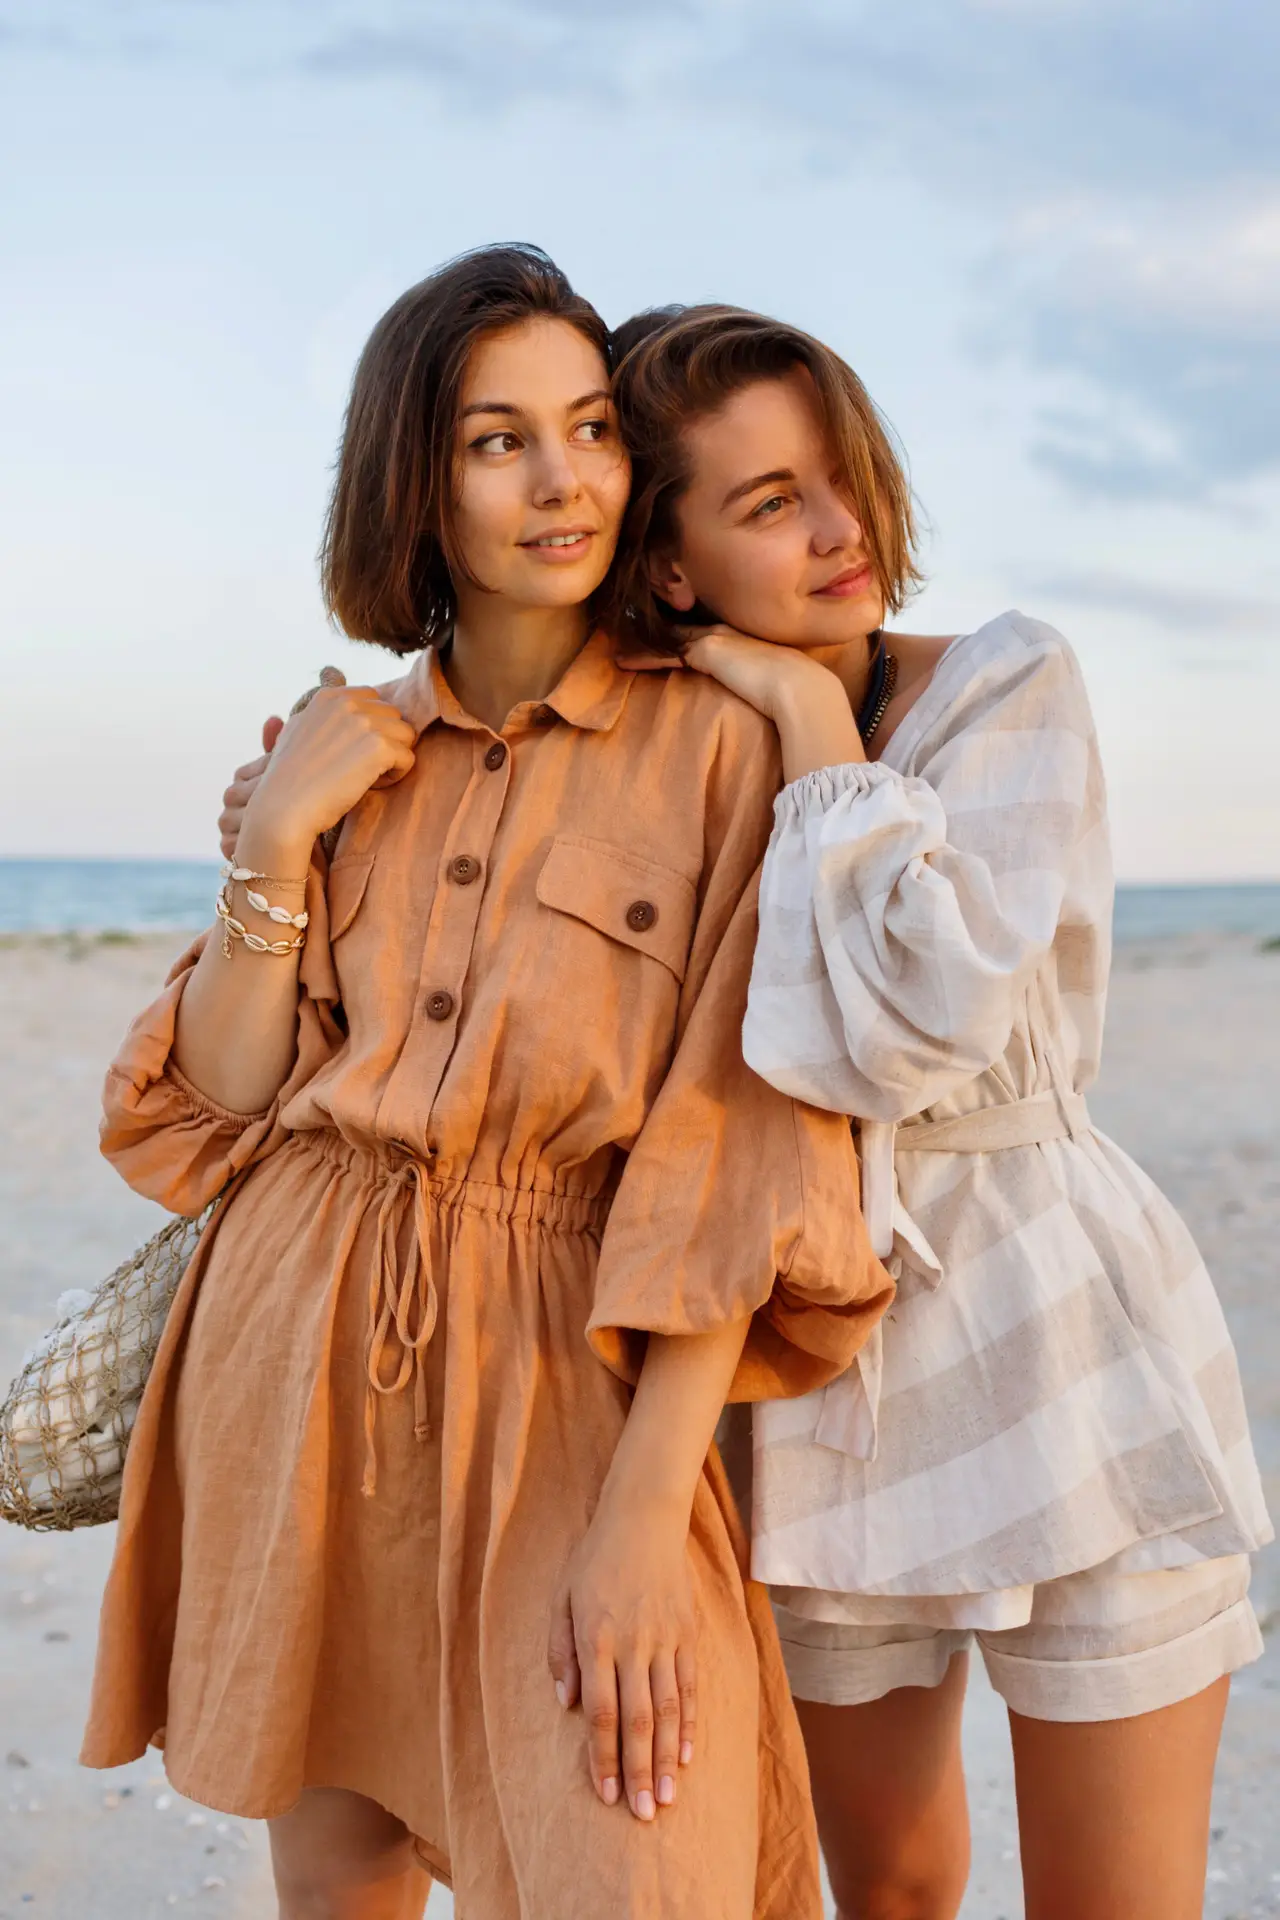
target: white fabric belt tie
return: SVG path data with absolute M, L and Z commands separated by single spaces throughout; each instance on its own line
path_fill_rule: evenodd
M 883 1260 L 894 1251 L 895 1226 L 913 1249 L 918 1233 L 902 1230 L 906 1219 L 898 1204 L 894 1165 L 896 1154 L 904 1152 L 942 1152 L 983 1153 L 1039 1144 L 1062 1138 L 1082 1139 L 1092 1131 L 1087 1104 L 1082 1095 L 1052 1091 L 993 1105 L 939 1121 L 912 1120 L 902 1124 L 862 1121 L 859 1128 L 863 1178 L 863 1207 L 874 1252 Z
M 1052 1091 L 1011 1102 L 983 1107 L 949 1119 L 931 1122 L 912 1121 L 895 1128 L 895 1151 L 934 1151 L 979 1153 L 1038 1144 L 1065 1137 L 1080 1138 L 1092 1129 L 1085 1097 L 1074 1093 L 1062 1095 Z
M 894 1157 L 909 1152 L 985 1153 L 1041 1144 L 1062 1138 L 1085 1139 L 1093 1131 L 1086 1102 L 1080 1094 L 1050 1091 L 936 1121 L 911 1120 L 902 1124 L 862 1121 L 859 1128 L 864 1213 L 872 1248 L 883 1261 L 896 1256 L 895 1274 L 907 1263 L 927 1286 L 936 1289 L 942 1278 L 941 1262 L 899 1199 Z M 818 1443 L 860 1459 L 873 1460 L 876 1455 L 878 1414 L 883 1368 L 882 1329 L 878 1324 L 849 1370 L 825 1388 L 815 1438 Z

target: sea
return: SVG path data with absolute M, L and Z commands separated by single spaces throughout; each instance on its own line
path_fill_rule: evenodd
M 0 860 L 0 936 L 17 933 L 126 934 L 197 930 L 210 923 L 219 870 L 217 861 Z M 1280 940 L 1280 884 L 1121 885 L 1116 892 L 1115 935 L 1120 944 L 1192 934 L 1224 933 Z

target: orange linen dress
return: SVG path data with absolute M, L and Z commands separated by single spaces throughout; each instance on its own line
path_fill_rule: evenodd
M 179 1212 L 193 1213 L 234 1179 L 179 1290 L 131 1444 L 83 1759 L 109 1767 L 163 1742 L 170 1779 L 189 1797 L 241 1816 L 281 1815 L 309 1784 L 358 1790 L 402 1818 L 432 1872 L 454 1885 L 458 1920 L 805 1920 L 820 1913 L 816 1845 L 802 1750 L 762 1589 L 750 1585 L 718 1457 L 711 1455 L 694 1503 L 690 1554 L 701 1635 L 697 1760 L 652 1826 L 598 1803 L 589 1781 L 582 1716 L 558 1709 L 544 1657 L 551 1600 L 590 1516 L 623 1425 L 648 1330 L 684 1335 L 755 1313 L 734 1397 L 790 1395 L 818 1386 L 846 1367 L 892 1290 L 863 1229 L 848 1122 L 782 1097 L 744 1067 L 739 1040 L 755 933 L 754 889 L 779 775 L 772 728 L 700 675 L 627 676 L 595 637 L 545 705 L 516 708 L 500 737 L 462 711 L 430 653 L 387 690 L 420 734 L 415 770 L 395 788 L 369 795 L 346 821 L 304 951 L 298 1063 L 273 1110 L 251 1119 L 222 1110 L 185 1082 L 168 1057 L 190 958 L 132 1030 L 107 1080 L 103 1149 L 133 1186 Z M 276 964 L 236 951 L 231 965 Z

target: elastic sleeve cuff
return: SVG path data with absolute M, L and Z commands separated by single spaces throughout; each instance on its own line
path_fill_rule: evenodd
M 210 1099 L 185 1078 L 170 1057 L 165 1064 L 163 1078 L 171 1084 L 196 1115 L 217 1122 L 221 1127 L 240 1134 L 267 1119 L 271 1109 L 251 1114 L 238 1113 L 221 1106 Z
M 778 826 L 794 825 L 826 813 L 842 799 L 863 797 L 883 785 L 902 785 L 904 776 L 881 762 L 856 762 L 835 765 L 815 770 L 788 784 L 777 797 L 775 804 L 775 819 Z

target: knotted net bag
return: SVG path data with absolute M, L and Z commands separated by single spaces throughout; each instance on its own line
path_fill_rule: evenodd
M 33 1530 L 67 1530 L 109 1522 L 117 1517 L 125 1454 L 143 1392 L 175 1292 L 213 1208 L 198 1217 L 174 1219 L 125 1261 L 91 1293 L 80 1289 L 60 1296 L 58 1323 L 31 1349 L 0 1410 L 0 1516 Z
M 34 1530 L 67 1530 L 110 1522 L 117 1518 L 125 1452 L 173 1297 L 217 1200 L 197 1218 L 176 1218 L 141 1247 L 92 1293 L 77 1289 L 60 1296 L 58 1322 L 28 1354 L 0 1409 L 0 1516 Z M 318 682 L 293 705 L 291 713 L 300 712 L 321 688 L 347 684 L 342 670 L 326 665 Z M 320 839 L 331 859 L 341 821 Z

